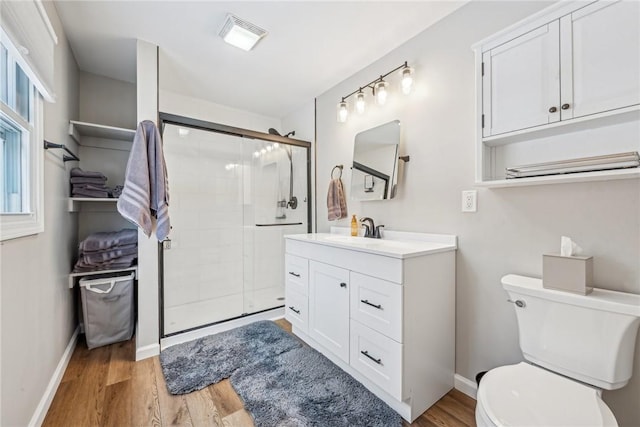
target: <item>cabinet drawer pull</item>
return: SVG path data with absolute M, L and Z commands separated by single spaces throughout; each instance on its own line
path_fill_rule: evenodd
M 293 306 L 289 306 L 289 309 L 295 313 L 298 314 L 300 314 L 300 310 L 296 310 Z
M 570 104 L 566 103 L 564 104 L 560 107 L 564 110 L 566 110 L 570 108 Z
M 368 305 L 381 310 L 382 308 L 383 307 L 379 304 L 374 304 L 370 302 L 367 300 L 361 300 L 361 302 Z
M 362 354 L 371 360 L 380 365 L 382 365 L 381 360 L 382 359 L 377 359 L 370 355 L 369 355 L 368 351 L 364 350 L 366 351 L 361 351 L 361 355 Z
M 548 113 L 554 113 L 558 110 L 557 109 L 554 105 L 553 107 L 550 107 L 548 111 L 550 112 Z
M 340 285 L 340 287 L 345 288 L 347 287 L 347 284 L 345 282 L 341 282 Z
M 289 274 L 295 277 L 299 278 L 300 276 L 301 275 L 294 272 L 291 272 L 290 270 Z

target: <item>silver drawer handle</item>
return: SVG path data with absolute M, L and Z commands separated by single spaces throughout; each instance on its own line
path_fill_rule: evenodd
M 380 365 L 382 365 L 381 360 L 382 359 L 377 359 L 370 355 L 369 355 L 368 351 L 364 350 L 366 351 L 361 351 L 361 355 L 362 354 L 371 360 Z
M 367 300 L 361 300 L 361 302 L 367 305 L 374 307 L 374 308 L 382 310 L 382 306 L 379 304 L 374 304 L 370 302 Z
M 290 270 L 289 274 L 295 277 L 299 278 L 300 276 L 301 275 L 294 272 L 291 272 Z
M 289 309 L 297 314 L 300 314 L 300 310 L 296 310 L 293 306 L 289 306 Z

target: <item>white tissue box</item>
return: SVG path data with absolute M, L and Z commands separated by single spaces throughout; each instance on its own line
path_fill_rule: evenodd
M 543 254 L 543 287 L 551 289 L 586 295 L 592 292 L 593 288 L 593 257 L 577 256 L 562 256 L 558 254 Z

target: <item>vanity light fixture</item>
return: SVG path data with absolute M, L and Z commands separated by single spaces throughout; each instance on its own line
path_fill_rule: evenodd
M 365 94 L 362 90 L 367 88 L 371 89 L 376 103 L 379 105 L 384 105 L 389 95 L 389 83 L 384 79 L 396 71 L 400 71 L 402 92 L 408 95 L 411 91 L 414 79 L 414 69 L 405 61 L 403 64 L 374 80 L 343 97 L 337 106 L 337 121 L 343 123 L 347 121 L 348 115 L 348 108 L 347 99 L 355 94 L 355 103 L 354 108 L 356 112 L 360 114 L 364 113 L 366 106 Z
M 348 109 L 347 104 L 345 100 L 345 98 L 343 98 L 343 100 L 338 104 L 337 111 L 337 118 L 338 122 L 342 123 L 346 122 L 348 115 Z
M 219 34 L 225 42 L 246 51 L 250 51 L 258 42 L 262 38 L 268 33 L 265 30 L 247 21 L 237 17 L 235 15 L 229 14 L 226 18 L 225 22 Z

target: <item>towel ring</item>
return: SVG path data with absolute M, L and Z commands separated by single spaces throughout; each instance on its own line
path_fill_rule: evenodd
M 335 165 L 331 172 L 331 179 L 340 179 L 342 175 L 343 165 Z M 339 170 L 339 174 L 337 178 L 334 178 L 334 173 L 337 168 Z

